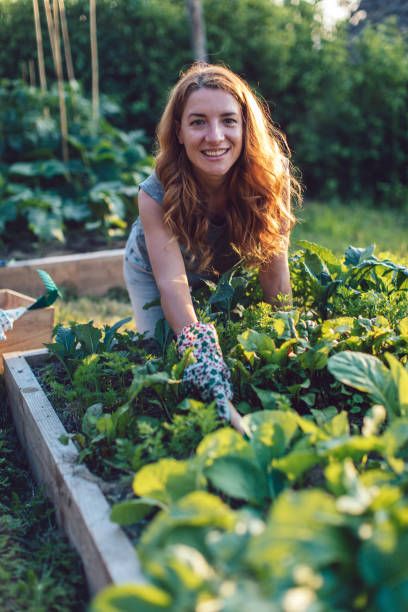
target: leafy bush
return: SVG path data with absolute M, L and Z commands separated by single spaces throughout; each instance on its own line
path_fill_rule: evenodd
M 113 127 L 103 118 L 96 127 L 92 122 L 90 102 L 83 97 L 77 84 L 66 86 L 65 95 L 69 124 L 69 161 L 61 162 L 61 142 L 59 124 L 58 97 L 56 89 L 43 93 L 18 81 L 1 81 L 0 86 L 0 125 L 3 136 L 0 152 L 0 238 L 6 248 L 21 243 L 22 233 L 42 241 L 65 240 L 67 234 L 74 235 L 79 232 L 98 233 L 107 238 L 126 233 L 128 225 L 135 215 L 134 199 L 137 193 L 137 185 L 151 170 L 151 159 L 147 156 L 143 145 L 144 137 L 142 131 L 125 133 Z

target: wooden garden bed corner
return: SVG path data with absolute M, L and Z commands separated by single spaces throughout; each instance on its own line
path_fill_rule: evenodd
M 21 353 L 9 353 L 4 356 L 4 375 L 12 414 L 20 441 L 26 453 L 35 478 L 55 505 L 58 521 L 82 559 L 91 595 L 110 584 L 122 584 L 126 582 L 145 582 L 134 547 L 121 528 L 110 521 L 110 507 L 94 478 L 86 467 L 77 463 L 78 451 L 72 442 L 65 446 L 57 439 L 67 433 L 31 369 L 30 364 L 39 364 L 46 354 L 46 349 Z
M 41 258 L 15 262 L 5 267 L 0 267 L 0 287 L 5 287 L 33 295 L 40 294 L 43 290 L 42 283 L 35 271 L 37 269 L 42 269 L 49 273 L 57 285 L 71 288 L 79 295 L 104 295 L 110 288 L 125 287 L 122 268 L 123 264 L 124 249 L 115 249 L 94 252 Z

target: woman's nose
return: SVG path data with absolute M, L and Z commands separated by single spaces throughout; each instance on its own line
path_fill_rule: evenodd
M 217 142 L 222 141 L 224 137 L 222 129 L 222 125 L 218 122 L 212 122 L 208 124 L 208 129 L 206 135 L 206 140 L 209 142 Z

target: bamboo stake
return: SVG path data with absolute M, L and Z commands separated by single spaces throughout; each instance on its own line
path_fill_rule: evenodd
M 47 88 L 45 68 L 43 47 L 41 27 L 39 7 L 38 4 L 38 0 L 33 0 L 33 5 L 35 26 L 37 49 L 38 68 L 39 72 L 40 86 L 42 91 L 45 92 Z
M 47 26 L 49 35 L 51 49 L 53 60 L 54 67 L 56 71 L 57 62 L 56 57 L 55 45 L 54 34 L 54 22 L 52 14 L 49 0 L 44 0 L 45 11 L 46 15 Z
M 61 26 L 63 38 L 64 49 L 66 66 L 67 70 L 68 79 L 70 82 L 75 80 L 72 58 L 71 53 L 71 49 L 68 30 L 65 8 L 64 0 L 59 0 L 59 10 L 61 21 Z
M 98 123 L 99 115 L 99 77 L 98 60 L 97 37 L 96 14 L 96 0 L 90 0 L 90 28 L 91 50 L 92 76 L 92 113 L 95 130 Z
M 53 0 L 53 14 L 52 16 L 49 0 L 44 0 L 47 18 L 47 22 L 51 45 L 53 52 L 54 66 L 57 78 L 60 116 L 61 137 L 62 145 L 62 157 L 64 162 L 67 162 L 69 157 L 68 152 L 68 146 L 67 142 L 68 132 L 67 117 L 63 81 L 63 76 L 60 45 L 59 34 L 59 15 L 58 0 Z

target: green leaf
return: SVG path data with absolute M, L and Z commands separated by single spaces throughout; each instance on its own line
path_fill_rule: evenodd
M 321 459 L 315 449 L 311 447 L 308 448 L 303 445 L 297 445 L 286 455 L 282 457 L 273 459 L 270 466 L 274 469 L 279 470 L 286 474 L 290 481 L 296 481 L 301 475 L 312 467 L 320 463 Z
M 85 348 L 88 353 L 92 354 L 98 352 L 100 346 L 101 330 L 93 326 L 93 321 L 83 324 L 77 324 L 75 328 L 77 339 Z
M 61 293 L 51 277 L 48 273 L 42 270 L 38 269 L 37 271 L 44 285 L 46 292 L 35 301 L 27 310 L 32 310 L 44 308 L 52 305 L 58 297 L 61 297 Z
M 143 498 L 139 499 L 133 499 L 118 503 L 113 506 L 110 517 L 110 520 L 122 526 L 135 524 L 141 520 L 154 510 L 154 508 L 163 507 L 157 500 L 150 500 L 147 498 Z
M 375 249 L 375 245 L 373 244 L 366 248 L 358 248 L 350 246 L 346 249 L 344 257 L 345 264 L 348 266 L 355 266 L 369 258 L 373 255 Z
M 389 365 L 391 374 L 396 390 L 398 401 L 398 411 L 400 416 L 408 416 L 408 372 L 400 362 L 390 352 L 385 355 Z
M 237 431 L 229 428 L 222 428 L 206 436 L 199 444 L 196 451 L 196 455 L 204 466 L 209 466 L 217 459 L 226 455 L 236 455 L 251 459 L 255 456 L 250 446 Z
M 132 317 L 127 317 L 122 319 L 117 322 L 112 326 L 105 326 L 104 331 L 104 335 L 102 343 L 104 351 L 109 351 L 112 347 L 114 338 L 117 331 L 120 327 L 132 320 Z
M 265 475 L 255 464 L 247 459 L 234 456 L 224 456 L 214 461 L 214 463 L 205 470 L 205 474 L 212 484 L 223 493 L 231 497 L 244 500 L 257 505 L 262 505 L 266 497 L 268 497 L 268 487 Z
M 398 413 L 392 378 L 390 373 L 381 361 L 375 357 L 365 353 L 344 351 L 329 358 L 328 364 L 328 368 L 331 373 L 336 379 L 345 384 L 364 392 L 368 393 L 374 402 L 384 405 L 390 415 Z
M 175 501 L 205 484 L 198 470 L 198 466 L 193 461 L 185 461 L 169 458 L 165 458 L 153 464 L 146 465 L 139 470 L 136 474 L 133 481 L 133 490 L 137 496 L 151 498 L 167 504 Z
M 251 329 L 246 329 L 243 333 L 238 335 L 237 339 L 241 346 L 245 354 L 249 354 L 253 353 L 269 361 L 275 351 L 275 343 L 268 335 L 257 332 Z
M 298 245 L 308 251 L 317 255 L 323 261 L 331 266 L 335 268 L 341 268 L 341 262 L 334 254 L 331 250 L 321 245 L 305 240 L 300 240 L 296 242 Z
M 109 586 L 99 593 L 93 601 L 91 607 L 91 612 L 112 612 L 116 611 L 127 612 L 150 612 L 167 611 L 171 609 L 172 605 L 172 600 L 170 595 L 163 590 L 155 586 L 146 584 L 144 585 L 128 584 L 117 586 Z
M 168 541 L 172 544 L 181 542 L 187 546 L 192 545 L 200 550 L 205 546 L 204 542 L 205 534 L 210 530 L 216 529 L 230 531 L 235 527 L 238 517 L 220 498 L 204 491 L 194 491 L 171 505 L 168 511 L 160 512 L 143 532 L 139 549 L 143 556 L 154 551 L 162 551 Z
M 399 331 L 401 335 L 408 337 L 408 317 L 405 317 L 399 321 L 398 326 Z
M 301 564 L 318 570 L 332 564 L 341 563 L 340 567 L 346 567 L 352 562 L 354 551 L 345 537 L 340 527 L 345 523 L 344 519 L 336 509 L 335 499 L 324 491 L 310 489 L 303 491 L 294 491 L 286 490 L 278 497 L 272 507 L 267 520 L 266 529 L 249 540 L 247 559 L 253 571 L 267 572 L 269 568 L 273 568 L 273 577 L 278 569 L 284 568 L 285 575 L 292 578 L 295 567 Z

